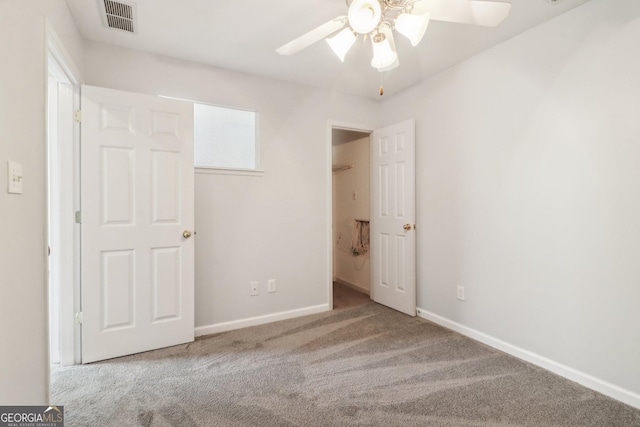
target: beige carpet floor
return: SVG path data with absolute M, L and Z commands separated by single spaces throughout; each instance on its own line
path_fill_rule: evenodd
M 52 373 L 53 402 L 65 406 L 66 426 L 462 426 L 640 426 L 640 411 L 419 318 L 411 318 L 379 305 L 369 302 L 355 307 L 205 337 L 188 344 L 88 365 L 57 368 Z

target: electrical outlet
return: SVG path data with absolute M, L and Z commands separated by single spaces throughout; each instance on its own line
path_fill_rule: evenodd
M 462 286 L 457 286 L 457 299 L 461 301 L 465 301 L 465 288 Z
M 267 291 L 270 293 L 276 292 L 276 280 L 274 279 L 269 279 L 267 283 Z
M 250 283 L 250 295 L 253 296 L 258 296 L 259 294 L 259 282 L 255 281 Z

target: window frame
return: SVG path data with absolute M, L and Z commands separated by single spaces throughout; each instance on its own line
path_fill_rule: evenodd
M 250 112 L 254 113 L 255 123 L 255 136 L 254 141 L 255 147 L 255 168 L 234 168 L 210 166 L 196 166 L 195 161 L 195 131 L 193 140 L 194 148 L 194 172 L 197 174 L 212 174 L 229 175 L 252 176 L 264 176 L 264 170 L 261 166 L 260 133 L 260 114 L 257 110 L 248 108 L 241 108 L 233 106 L 223 105 L 199 101 L 190 101 L 193 105 L 195 111 L 195 106 L 196 104 L 220 108 Z M 195 117 L 194 119 L 194 129 L 195 127 Z

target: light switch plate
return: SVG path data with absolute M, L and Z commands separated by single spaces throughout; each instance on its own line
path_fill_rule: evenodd
M 7 163 L 7 171 L 8 193 L 11 194 L 23 194 L 23 182 L 22 165 L 18 163 L 9 161 Z

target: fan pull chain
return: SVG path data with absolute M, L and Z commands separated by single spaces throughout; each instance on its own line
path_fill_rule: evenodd
M 382 81 L 382 74 L 381 72 L 379 73 L 380 77 L 380 82 L 379 95 L 382 96 L 384 95 L 384 89 Z

